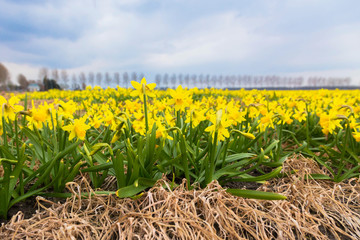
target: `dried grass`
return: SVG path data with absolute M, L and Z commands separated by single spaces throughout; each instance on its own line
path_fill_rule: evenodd
M 3 167 L 4 166 L 0 165 L 0 177 L 3 177 L 4 176 L 4 172 Z
M 7 224 L 0 227 L 0 239 L 7 239 L 360 239 L 360 184 L 359 179 L 353 179 L 346 183 L 336 183 L 325 181 L 305 180 L 304 175 L 308 173 L 322 173 L 323 171 L 311 160 L 298 155 L 288 160 L 284 169 L 286 171 L 293 169 L 298 170 L 296 174 L 288 178 L 273 180 L 262 186 L 258 190 L 274 191 L 286 195 L 289 199 L 285 201 L 271 201 L 247 199 L 236 197 L 229 194 L 216 182 L 211 183 L 206 189 L 187 191 L 184 183 L 172 191 L 168 189 L 168 182 L 162 180 L 139 199 L 135 200 L 127 199 L 119 199 L 114 196 L 95 196 L 87 199 L 80 197 L 80 191 L 92 191 L 85 177 L 77 183 L 71 183 L 67 186 L 74 195 L 63 204 L 51 202 L 41 197 L 37 198 L 39 210 L 31 219 L 24 219 L 21 212 L 14 216 Z

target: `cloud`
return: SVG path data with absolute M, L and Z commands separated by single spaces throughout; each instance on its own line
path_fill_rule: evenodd
M 33 1 L 10 1 L 0 0 L 0 45 L 1 61 L 11 65 L 16 75 L 20 67 L 24 66 L 23 72 L 28 71 L 32 79 L 38 76 L 33 69 L 43 66 L 60 69 L 67 69 L 71 72 L 80 71 L 108 72 L 119 71 L 142 71 L 151 74 L 169 72 L 243 74 L 287 73 L 353 70 L 359 69 L 360 56 L 356 53 L 360 52 L 360 25 L 356 8 L 359 4 L 353 1 L 353 7 L 349 7 L 336 1 L 319 0 L 315 1 L 244 1 L 226 0 L 226 4 L 200 0 L 195 1 L 139 0 L 123 0 Z
M 40 67 L 32 65 L 26 64 L 20 64 L 9 62 L 2 62 L 2 63 L 8 70 L 11 76 L 11 81 L 16 84 L 17 84 L 17 77 L 19 74 L 23 74 L 24 75 L 30 80 L 36 79 L 38 78 L 39 68 Z
M 258 18 L 249 19 L 241 17 L 234 11 L 227 12 L 203 18 L 196 21 L 189 26 L 184 28 L 180 33 L 172 38 L 158 41 L 156 45 L 163 46 L 162 50 L 148 53 L 145 59 L 146 64 L 159 69 L 168 67 L 172 68 L 177 67 L 183 67 L 202 64 L 213 63 L 221 63 L 226 64 L 230 62 L 236 62 L 240 63 L 249 60 L 253 60 L 269 48 L 273 47 L 281 43 L 281 38 L 274 36 L 266 36 L 261 33 L 256 31 L 256 28 L 263 23 L 266 19 Z

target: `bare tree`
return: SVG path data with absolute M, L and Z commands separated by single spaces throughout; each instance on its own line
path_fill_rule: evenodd
M 210 83 L 212 87 L 216 87 L 217 80 L 217 76 L 215 75 L 214 74 L 211 78 Z
M 210 76 L 208 73 L 205 77 L 204 81 L 205 83 L 205 87 L 203 88 L 208 88 L 210 84 Z
M 17 80 L 22 90 L 27 90 L 29 83 L 25 76 L 23 74 L 19 74 L 17 78 Z
M 173 89 L 174 88 L 175 90 L 176 86 L 177 78 L 175 74 L 173 74 L 170 79 Z
M 79 75 L 79 79 L 81 88 L 84 89 L 86 88 L 86 77 L 84 72 L 81 72 Z
M 111 80 L 110 76 L 108 72 L 106 72 L 105 75 L 105 82 L 108 88 L 110 86 Z
M 218 84 L 221 89 L 223 85 L 223 77 L 221 74 L 217 79 Z
M 185 86 L 189 88 L 190 78 L 189 74 L 186 74 L 184 78 L 185 84 Z
M 345 86 L 349 86 L 351 82 L 351 78 L 349 77 L 348 77 L 344 79 L 344 82 Z
M 59 74 L 57 69 L 53 69 L 52 72 L 52 79 L 54 79 L 57 83 L 59 80 Z
M 264 80 L 264 84 L 265 88 L 269 87 L 271 80 L 271 76 L 266 76 Z
M 67 71 L 63 69 L 62 71 L 61 69 L 61 74 L 60 72 L 62 83 L 63 81 L 63 88 L 68 88 L 68 84 L 67 84 L 69 80 L 69 77 Z
M 117 72 L 115 72 L 114 75 L 114 81 L 117 86 L 119 86 L 120 82 L 120 74 Z
M 236 83 L 236 79 L 237 79 L 235 75 L 232 75 L 230 78 L 231 87 L 234 88 L 235 88 Z
M 38 80 L 35 82 L 39 85 L 40 91 L 45 91 L 45 87 L 42 80 Z
M 137 73 L 135 72 L 134 71 L 131 75 L 131 80 L 133 81 L 137 81 L 138 79 Z
M 191 77 L 191 88 L 195 87 L 197 84 L 196 80 L 197 82 L 197 75 L 193 74 Z
M 91 85 L 95 84 L 94 83 L 95 76 L 93 72 L 89 72 L 88 76 L 88 80 L 90 84 Z
M 146 76 L 142 73 L 140 73 L 138 77 L 139 81 L 140 81 Z
M 180 86 L 181 85 L 183 85 L 183 74 L 179 74 L 178 77 Z
M 168 82 L 169 76 L 166 72 L 163 77 L 163 79 L 164 87 L 166 88 L 170 87 L 168 85 Z
M 198 80 L 199 84 L 199 88 L 203 88 L 204 77 L 203 74 L 200 74 Z
M 229 88 L 230 84 L 230 75 L 229 77 L 228 75 L 224 77 L 224 82 L 223 80 L 224 84 L 224 88 Z
M 60 73 L 62 81 L 66 84 L 68 82 L 69 78 L 68 74 L 66 70 L 61 70 L 61 75 Z
M 298 77 L 296 83 L 296 84 L 298 88 L 302 86 L 304 81 L 303 77 Z
M 39 78 L 42 82 L 43 80 L 44 79 L 49 77 L 49 72 L 48 68 L 44 67 L 42 67 L 41 69 L 40 67 L 39 74 Z
M 98 72 L 96 75 L 96 81 L 99 86 L 101 86 L 102 78 L 102 73 Z
M 10 76 L 8 70 L 4 65 L 0 63 L 0 86 L 3 88 L 5 88 L 7 83 L 9 80 Z
M 73 89 L 77 89 L 78 87 L 77 78 L 75 73 L 72 74 L 72 79 Z
M 155 79 L 155 81 L 157 88 L 161 88 L 161 75 L 160 74 L 156 74 Z
M 128 88 L 129 80 L 129 76 L 127 72 L 124 72 L 123 75 L 123 82 L 126 88 Z

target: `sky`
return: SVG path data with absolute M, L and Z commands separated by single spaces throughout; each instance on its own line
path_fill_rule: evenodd
M 320 76 L 351 77 L 353 82 L 360 85 L 360 1 L 356 0 L 186 0 L 34 0 L 0 0 L 0 60 L 9 70 L 14 83 L 19 73 L 23 73 L 28 79 L 37 79 L 41 67 L 52 69 L 66 69 L 69 73 L 92 72 L 142 72 L 151 82 L 156 74 L 173 73 L 239 75 L 246 74 L 257 75 L 282 74 L 296 76 Z

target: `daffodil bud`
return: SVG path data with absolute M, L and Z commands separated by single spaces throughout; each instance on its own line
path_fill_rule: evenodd
M 217 111 L 216 116 L 216 127 L 217 129 L 219 125 L 220 125 L 222 117 L 222 113 L 223 115 L 222 109 L 221 109 Z

